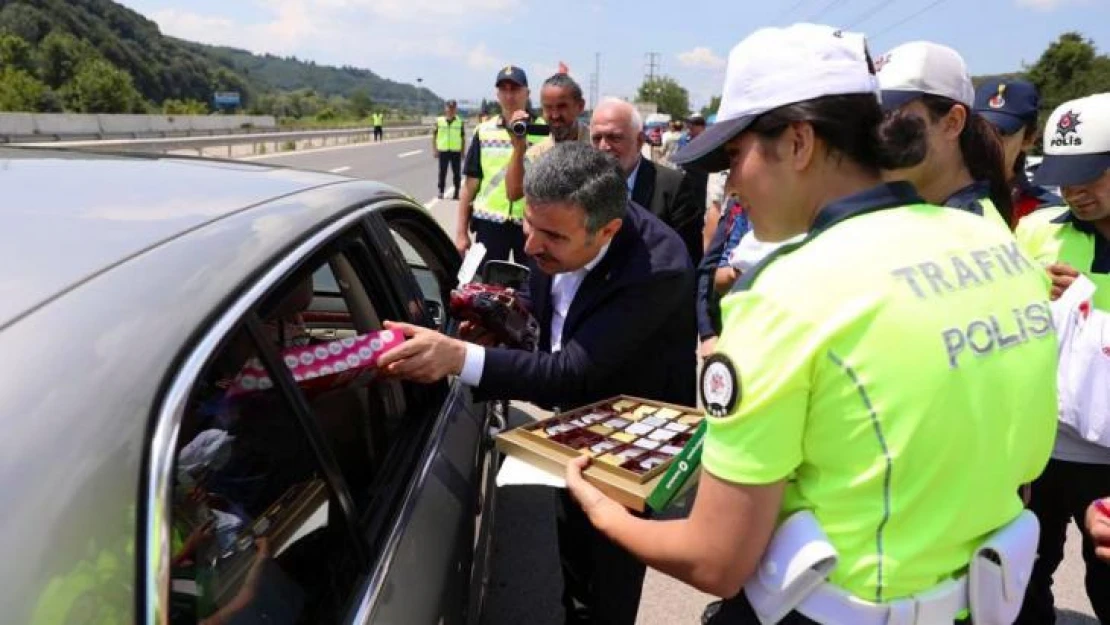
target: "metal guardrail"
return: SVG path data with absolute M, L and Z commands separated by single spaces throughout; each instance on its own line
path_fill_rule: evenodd
M 206 148 L 227 146 L 229 158 L 234 146 L 252 144 L 256 147 L 274 143 L 276 153 L 278 144 L 296 143 L 303 141 L 310 141 L 310 147 L 318 147 L 311 143 L 319 139 L 322 145 L 327 145 L 328 140 L 347 138 L 349 144 L 364 135 L 368 142 L 373 134 L 372 126 L 348 129 L 328 130 L 283 131 L 243 134 L 227 134 L 215 136 L 172 137 L 162 138 L 84 140 L 76 141 L 20 142 L 10 144 L 27 147 L 48 147 L 117 152 L 124 151 L 165 153 L 170 151 L 195 149 L 199 155 Z M 429 135 L 433 126 L 418 126 L 390 127 L 383 127 L 383 136 L 394 138 L 399 137 Z

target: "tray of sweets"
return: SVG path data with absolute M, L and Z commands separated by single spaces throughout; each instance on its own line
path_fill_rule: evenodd
M 705 415 L 692 408 L 624 396 L 620 396 L 568 411 L 498 435 L 498 444 L 504 453 L 516 456 L 538 467 L 561 476 L 567 462 L 580 455 L 589 455 L 593 460 L 585 475 L 593 483 L 626 506 L 638 510 L 644 510 L 644 500 L 651 492 L 657 480 L 694 436 Z

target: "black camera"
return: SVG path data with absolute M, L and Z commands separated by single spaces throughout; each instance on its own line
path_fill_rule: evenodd
M 532 135 L 545 136 L 550 134 L 550 128 L 545 124 L 534 124 L 524 120 L 517 120 L 509 124 L 508 128 L 509 132 L 518 137 L 524 137 L 528 135 Z

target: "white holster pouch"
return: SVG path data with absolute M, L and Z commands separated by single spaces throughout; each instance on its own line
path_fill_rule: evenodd
M 854 596 L 826 581 L 837 565 L 838 554 L 812 513 L 799 511 L 781 525 L 772 539 L 756 573 L 743 590 L 762 625 L 777 623 L 794 610 L 823 625 L 950 625 L 969 609 L 975 625 L 1011 625 L 1018 615 L 1036 555 L 1039 529 L 1035 516 L 1026 510 L 1018 518 L 991 536 L 975 553 L 967 576 L 947 581 L 919 594 L 883 603 L 875 603 Z
M 976 550 L 969 569 L 969 590 L 972 619 L 975 625 L 1011 625 L 1016 619 L 1021 609 L 1036 557 L 1039 538 L 1039 524 L 1035 514 L 1025 509 L 1014 521 L 995 533 L 992 537 Z
M 838 554 L 814 515 L 808 511 L 801 511 L 794 514 L 781 524 L 772 538 L 756 573 L 745 587 L 744 591 L 757 616 L 764 625 L 777 623 L 792 611 L 816 589 L 826 583 L 827 577 L 837 565 Z

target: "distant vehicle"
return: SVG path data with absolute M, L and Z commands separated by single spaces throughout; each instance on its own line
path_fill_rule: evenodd
M 389 186 L 335 175 L 248 163 L 177 157 L 97 155 L 69 151 L 0 148 L 5 228 L 0 236 L 0 377 L 0 399 L 7 425 L 0 451 L 7 480 L 0 546 L 13 564 L 0 591 L 5 623 L 77 623 L 194 624 L 199 622 L 268 623 L 478 623 L 489 567 L 497 459 L 490 437 L 504 417 L 456 380 L 424 385 L 366 376 L 318 395 L 298 386 L 281 351 L 310 347 L 321 360 L 350 338 L 379 330 L 386 319 L 456 331 L 447 304 L 461 260 L 451 241 L 423 207 Z M 262 363 L 269 377 L 233 396 L 228 388 L 247 388 L 241 373 L 249 363 Z

